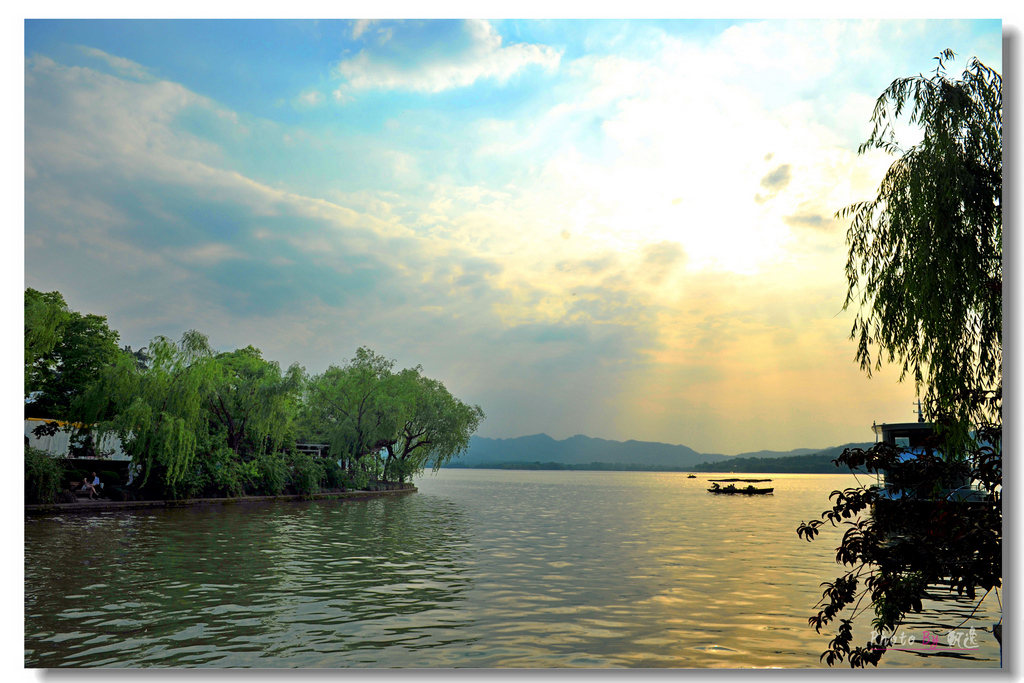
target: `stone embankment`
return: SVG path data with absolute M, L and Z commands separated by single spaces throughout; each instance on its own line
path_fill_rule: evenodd
M 104 499 L 91 500 L 83 499 L 77 502 L 39 505 L 25 505 L 25 514 L 51 514 L 69 512 L 99 512 L 197 506 L 261 503 L 279 501 L 301 501 L 331 499 L 366 499 L 387 496 L 401 495 L 418 491 L 415 486 L 408 484 L 404 487 L 387 490 L 331 492 L 323 492 L 309 495 L 249 496 L 225 498 L 210 498 L 171 500 L 112 501 Z

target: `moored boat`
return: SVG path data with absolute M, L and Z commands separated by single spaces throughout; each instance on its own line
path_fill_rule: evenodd
M 977 502 L 987 499 L 987 493 L 965 476 L 956 481 L 944 481 L 938 486 L 932 481 L 919 482 L 912 476 L 907 481 L 907 475 L 883 469 L 879 474 L 878 489 L 880 501 L 907 499 L 917 501 L 929 501 L 944 500 L 956 502 Z M 917 422 L 911 423 L 873 424 L 872 429 L 876 436 L 876 442 L 880 440 L 900 449 L 899 461 L 905 464 L 927 455 L 933 455 L 941 459 L 946 459 L 946 455 L 933 446 L 937 443 L 933 424 L 925 422 L 919 400 Z
M 751 485 L 743 488 L 738 488 L 732 484 L 722 487 L 717 483 L 714 483 L 708 492 L 716 494 L 730 494 L 757 495 L 773 494 L 774 488 L 757 488 Z

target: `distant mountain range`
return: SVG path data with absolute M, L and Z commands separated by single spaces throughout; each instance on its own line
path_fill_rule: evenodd
M 556 440 L 545 434 L 495 440 L 472 435 L 468 451 L 451 464 L 456 466 L 469 467 L 522 463 L 557 463 L 569 465 L 581 465 L 597 463 L 629 465 L 650 468 L 660 467 L 690 469 L 702 464 L 725 463 L 740 459 L 767 459 L 820 454 L 835 457 L 848 447 L 869 447 L 870 443 L 856 444 L 820 449 L 804 448 L 781 452 L 764 450 L 731 456 L 699 453 L 685 446 L 631 440 L 623 442 L 577 435 L 563 440 Z

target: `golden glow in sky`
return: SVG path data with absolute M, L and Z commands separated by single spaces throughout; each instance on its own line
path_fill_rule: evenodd
M 915 394 L 889 371 L 868 380 L 853 362 L 852 312 L 843 312 L 846 226 L 832 217 L 839 208 L 872 195 L 890 159 L 855 152 L 868 133 L 873 101 L 894 78 L 932 69 L 932 58 L 947 46 L 957 52 L 954 73 L 974 55 L 1001 71 L 1001 27 L 999 21 L 358 21 L 319 22 L 29 21 L 25 30 L 25 286 L 62 292 L 73 309 L 105 315 L 133 348 L 195 327 L 222 350 L 252 344 L 285 366 L 297 360 L 313 373 L 343 362 L 363 345 L 442 380 L 456 396 L 485 408 L 481 436 L 504 438 L 540 433 L 670 442 L 708 453 L 819 447 L 871 440 L 870 422 L 909 419 Z

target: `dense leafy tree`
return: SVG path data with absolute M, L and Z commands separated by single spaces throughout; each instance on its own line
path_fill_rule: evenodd
M 193 330 L 185 333 L 177 344 L 164 336 L 157 337 L 150 344 L 150 368 L 140 372 L 134 359 L 123 353 L 116 354 L 116 362 L 100 375 L 77 407 L 84 421 L 92 422 L 105 418 L 99 425 L 101 430 L 117 432 L 125 450 L 141 469 L 141 481 L 145 483 L 155 469 L 160 468 L 164 483 L 172 487 L 185 476 L 197 453 L 197 446 L 207 430 L 208 418 L 206 407 L 218 369 L 206 336 Z
M 72 401 L 83 392 L 101 369 L 112 363 L 118 351 L 119 332 L 110 329 L 104 316 L 70 311 L 59 291 L 43 293 L 30 288 L 25 291 L 25 369 L 26 391 L 34 394 L 32 403 L 28 404 L 27 411 L 31 416 L 67 419 Z
M 148 489 L 142 494 L 183 497 L 261 492 L 279 494 L 288 486 L 307 496 L 323 486 L 365 485 L 372 479 L 391 476 L 400 480 L 428 466 L 436 468 L 465 449 L 483 414 L 479 408 L 467 406 L 450 395 L 441 383 L 421 376 L 420 367 L 395 373 L 393 362 L 363 347 L 343 366 L 334 366 L 308 381 L 297 363 L 283 372 L 278 363 L 266 360 L 254 346 L 217 354 L 204 335 L 190 330 L 177 342 L 158 336 L 144 349 L 118 348 L 118 332 L 108 329 L 104 317 L 68 311 L 59 293 L 26 292 L 26 387 L 36 389 L 38 407 L 78 425 L 72 437 L 88 445 L 113 432 L 138 468 L 136 486 Z M 299 430 L 305 438 L 330 442 L 333 458 L 328 460 L 293 451 Z M 38 468 L 27 468 L 26 481 L 35 481 Z
M 118 331 L 110 329 L 104 316 L 67 311 L 63 316 L 63 324 L 59 335 L 48 352 L 40 354 L 35 360 L 32 385 L 39 392 L 26 409 L 30 416 L 69 419 L 72 402 L 86 390 L 103 368 L 113 364 L 120 352 Z M 58 304 L 59 293 L 43 295 L 52 307 Z M 30 335 L 26 329 L 26 346 Z
M 485 415 L 478 406 L 468 406 L 451 395 L 440 382 L 422 376 L 420 366 L 394 373 L 394 362 L 361 347 L 353 359 L 343 367 L 334 366 L 310 381 L 305 420 L 307 424 L 316 426 L 320 435 L 330 443 L 333 456 L 340 458 L 356 470 L 372 469 L 387 478 L 404 479 L 430 466 L 435 470 L 468 448 L 469 438 Z
M 882 180 L 877 198 L 847 206 L 836 216 L 851 219 L 847 240 L 850 247 L 846 271 L 849 284 L 846 305 L 859 304 L 851 336 L 858 342 L 857 358 L 868 375 L 884 361 L 902 363 L 902 377 L 912 376 L 918 388 L 925 388 L 930 413 L 946 415 L 965 434 L 973 422 L 997 420 L 1001 396 L 1002 270 L 1002 218 L 1001 75 L 973 59 L 959 80 L 948 78 L 943 65 L 954 55 L 948 50 L 940 54 L 934 75 L 896 79 L 879 97 L 872 116 L 873 132 L 859 150 L 878 149 L 899 155 Z M 896 144 L 894 121 L 905 114 L 924 131 L 922 141 L 904 151 Z
M 356 351 L 356 356 L 343 366 L 330 366 L 325 372 L 310 379 L 307 394 L 305 421 L 311 431 L 330 443 L 332 454 L 347 464 L 356 463 L 367 456 L 374 456 L 392 440 L 396 432 L 401 408 L 394 399 L 394 361 L 376 354 L 368 348 L 362 347 Z
M 429 467 L 435 472 L 446 463 L 468 449 L 470 437 L 485 417 L 481 407 L 468 405 L 452 396 L 441 382 L 422 376 L 419 367 L 401 372 L 396 378 L 395 402 L 401 406 L 398 429 L 392 441 L 386 444 L 387 456 L 384 474 L 395 476 L 400 481 Z
M 61 294 L 57 291 L 44 293 L 28 287 L 24 293 L 25 303 L 24 319 L 25 329 L 25 390 L 26 394 L 39 390 L 41 378 L 51 371 L 52 353 L 54 348 L 63 336 L 63 329 L 71 315 Z
M 211 390 L 205 399 L 214 431 L 222 432 L 222 440 L 236 455 L 249 457 L 269 451 L 279 450 L 292 433 L 297 398 L 303 387 L 303 370 L 295 363 L 283 375 L 278 363 L 263 359 L 259 349 L 249 346 L 235 351 L 217 354 L 212 362 Z
M 840 628 L 822 656 L 830 665 L 847 657 L 851 666 L 876 665 L 886 650 L 884 641 L 851 648 L 854 618 L 871 608 L 874 614 L 872 625 L 877 632 L 894 632 L 908 612 L 922 610 L 922 600 L 941 583 L 971 597 L 1001 586 L 1002 523 L 1001 504 L 1001 326 L 1002 289 L 1001 232 L 1001 76 L 974 59 L 958 81 L 947 76 L 943 65 L 954 56 L 949 50 L 940 54 L 934 75 L 897 79 L 879 98 L 873 114 L 874 130 L 860 151 L 876 148 L 899 155 L 883 180 L 876 199 L 849 206 L 836 215 L 850 219 L 847 304 L 860 304 L 851 336 L 858 342 L 857 358 L 868 375 L 884 361 L 902 363 L 902 379 L 910 375 L 925 393 L 927 416 L 936 424 L 936 435 L 926 443 L 924 455 L 907 461 L 896 448 L 882 442 L 870 449 L 847 449 L 835 463 L 885 473 L 893 480 L 904 482 L 905 496 L 897 500 L 883 499 L 872 486 L 832 492 L 833 506 L 818 520 L 800 524 L 798 535 L 812 541 L 825 521 L 847 527 L 836 560 L 851 569 L 825 587 L 819 612 L 809 621 L 818 631 L 839 618 Z M 909 111 L 909 122 L 922 126 L 924 139 L 906 151 L 898 148 L 892 121 Z M 943 495 L 953 483 L 974 480 L 988 493 L 983 502 L 958 502 Z

